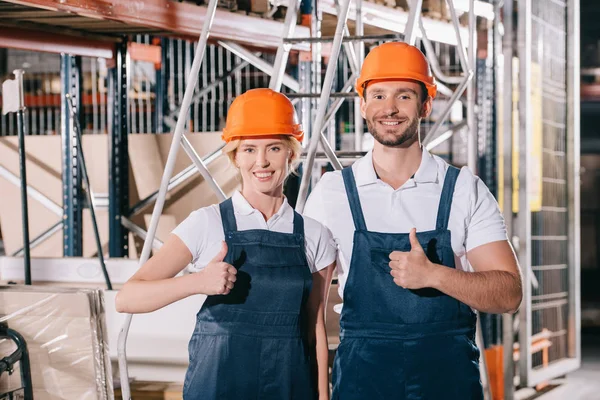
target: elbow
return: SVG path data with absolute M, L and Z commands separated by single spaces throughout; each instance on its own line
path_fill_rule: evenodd
M 118 313 L 127 313 L 128 311 L 127 303 L 126 298 L 123 293 L 123 289 L 122 289 L 116 294 L 115 301 L 115 308 Z
M 523 296 L 523 292 L 522 279 L 520 274 L 516 273 L 510 273 L 512 280 L 511 284 L 509 284 L 510 288 L 510 295 L 506 296 L 503 313 L 511 314 L 515 314 L 519 309 L 522 303 Z
M 513 301 L 512 306 L 509 312 L 511 315 L 517 312 L 521 306 L 524 295 L 523 292 L 523 283 L 522 278 L 520 274 L 516 274 L 515 279 L 515 285 L 514 294 L 512 299 Z
M 126 312 L 125 307 L 121 294 L 121 292 L 118 292 L 115 298 L 115 308 L 118 313 L 122 313 Z
M 511 314 L 515 314 L 519 309 L 521 305 L 522 299 L 522 294 L 519 293 L 519 295 L 514 297 L 507 306 L 505 313 Z
M 519 283 L 515 289 L 513 294 L 510 297 L 506 305 L 506 309 L 505 313 L 511 314 L 515 314 L 519 309 L 522 303 L 523 295 L 522 287 Z
M 519 310 L 522 303 L 523 297 L 523 292 L 521 283 L 520 279 L 512 285 L 508 285 L 503 288 L 503 295 L 499 296 L 491 310 L 479 310 L 482 311 L 497 314 L 515 314 Z

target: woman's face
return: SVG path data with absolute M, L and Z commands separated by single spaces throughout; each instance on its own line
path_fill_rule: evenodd
M 259 193 L 273 195 L 280 195 L 284 182 L 289 172 L 290 165 L 289 161 L 292 155 L 290 150 L 280 137 L 274 136 L 274 137 L 251 139 L 246 139 L 242 140 L 237 150 L 235 158 L 236 163 L 241 173 L 244 191 L 249 190 L 255 191 Z

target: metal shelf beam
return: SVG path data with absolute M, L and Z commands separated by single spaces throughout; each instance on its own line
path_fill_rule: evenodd
M 388 30 L 392 32 L 404 33 L 409 19 L 409 12 L 400 9 L 396 9 L 372 2 L 364 1 L 361 6 L 362 12 L 362 23 L 365 25 L 376 27 Z M 455 45 L 457 44 L 455 30 L 451 23 L 422 17 L 424 27 L 430 40 L 437 42 Z M 493 5 L 479 1 L 474 1 L 474 12 L 475 16 L 483 17 L 489 20 L 493 20 L 495 16 Z M 321 0 L 319 3 L 320 10 L 324 13 L 332 15 L 337 15 L 337 9 L 335 4 L 335 0 Z M 465 12 L 469 10 L 469 0 L 454 0 L 454 4 L 457 11 Z M 350 6 L 349 20 L 356 20 L 356 6 L 354 1 Z M 467 28 L 461 28 L 462 43 L 468 43 L 469 34 Z M 420 29 L 416 31 L 417 37 L 421 37 Z M 297 37 L 302 37 L 298 33 Z
M 152 31 L 156 34 L 171 33 L 180 35 L 198 37 L 207 19 L 207 7 L 175 1 L 155 0 L 136 1 L 124 0 L 111 0 L 110 2 L 84 1 L 28 0 L 8 0 L 4 2 L 37 9 L 49 10 L 64 13 L 63 17 L 70 18 L 84 19 L 85 23 L 78 24 L 83 32 L 114 35 L 118 33 L 129 32 L 134 28 L 139 27 L 141 31 Z M 265 19 L 217 9 L 212 24 L 211 39 L 227 40 L 256 47 L 278 48 L 284 35 L 284 24 L 279 21 Z M 32 17 L 24 21 L 52 27 L 52 18 L 41 18 L 36 19 Z M 295 36 L 306 37 L 310 35 L 310 30 L 306 27 L 299 25 L 295 27 Z M 291 49 L 309 51 L 310 47 L 305 44 L 296 44 Z M 8 11 L 0 15 L 4 21 L 11 17 Z M 62 21 L 62 25 L 73 26 Z M 99 23 L 107 20 L 106 24 Z M 112 24 L 107 22 L 117 22 Z

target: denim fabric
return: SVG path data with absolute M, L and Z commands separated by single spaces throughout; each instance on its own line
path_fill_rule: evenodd
M 305 306 L 312 287 L 312 278 L 306 258 L 303 219 L 298 213 L 294 214 L 294 232 L 290 234 L 261 230 L 237 231 L 231 199 L 220 204 L 221 215 L 228 251 L 224 261 L 236 267 L 238 271 L 234 287 L 228 295 L 209 296 L 197 315 L 196 327 L 189 344 L 190 362 L 184 383 L 183 396 L 186 400 L 296 399 L 301 400 L 315 398 L 316 392 L 311 377 L 309 356 L 306 343 Z
M 473 340 L 477 318 L 470 307 L 439 291 L 431 288 L 411 290 L 398 287 L 390 274 L 389 255 L 392 251 L 411 251 L 409 234 L 392 234 L 367 231 L 351 167 L 343 169 L 343 177 L 355 226 L 353 253 L 347 282 L 344 291 L 344 304 L 341 316 L 341 341 L 334 360 L 333 381 L 333 400 L 376 399 L 398 399 L 455 400 L 484 399 L 479 372 L 479 351 Z M 418 240 L 431 261 L 451 268 L 455 267 L 448 221 L 454 189 L 459 170 L 449 166 L 441 195 L 435 231 L 417 232 Z

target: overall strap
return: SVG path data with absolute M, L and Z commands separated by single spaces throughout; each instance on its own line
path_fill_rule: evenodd
M 230 198 L 219 204 L 220 211 L 223 228 L 225 233 L 229 232 L 233 232 L 237 231 L 237 226 L 233 206 L 232 199 Z
M 444 184 L 440 199 L 437 217 L 436 230 L 447 230 L 452 202 L 455 186 L 460 170 L 453 166 L 449 165 L 446 174 L 444 181 Z
M 304 220 L 302 216 L 294 210 L 293 230 L 293 233 L 299 235 L 304 236 Z
M 367 230 L 359 198 L 354 176 L 351 165 L 342 170 L 342 174 L 346 191 L 356 230 Z

